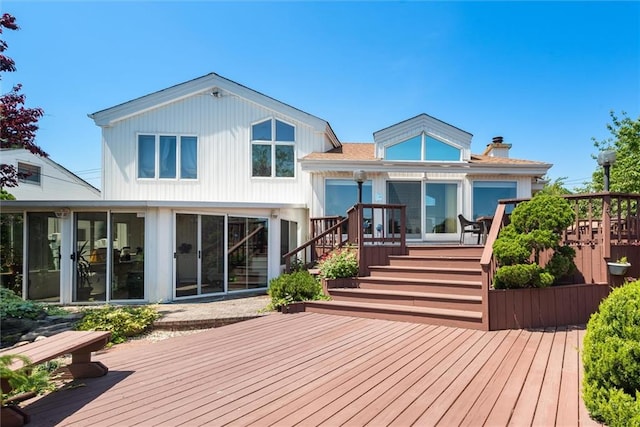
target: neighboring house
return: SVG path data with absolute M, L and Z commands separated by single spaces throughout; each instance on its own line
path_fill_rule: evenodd
M 103 199 L 46 203 L 13 201 L 2 207 L 28 220 L 13 231 L 26 233 L 27 260 L 17 281 L 28 297 L 65 303 L 92 301 L 169 301 L 266 289 L 270 279 L 282 273 L 282 255 L 307 240 L 311 217 L 342 215 L 357 201 L 357 184 L 353 180 L 354 171 L 365 171 L 367 178 L 363 184 L 363 202 L 406 204 L 410 241 L 458 241 L 457 214 L 473 217 L 492 213 L 499 198 L 530 197 L 551 164 L 508 158 L 510 145 L 497 138 L 479 155 L 471 154 L 471 134 L 424 114 L 375 132 L 373 144 L 342 144 L 326 121 L 215 74 L 201 77 L 89 115 L 102 130 Z M 62 229 L 60 253 L 52 255 L 38 224 L 48 232 L 54 224 Z M 24 252 L 16 242 L 16 253 Z
M 10 187 L 4 188 L 18 200 L 97 200 L 102 199 L 101 192 L 90 184 L 51 159 L 34 154 L 23 148 L 0 149 L 0 163 L 14 166 L 19 173 L 25 173 L 25 177 L 19 179 L 18 187 Z

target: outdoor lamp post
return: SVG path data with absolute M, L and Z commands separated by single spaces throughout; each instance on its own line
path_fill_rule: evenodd
M 354 171 L 353 176 L 354 181 L 356 181 L 358 185 L 358 203 L 361 204 L 362 202 L 362 188 L 363 184 L 367 177 L 365 171 L 361 170 L 356 170 L 358 171 Z
M 610 185 L 610 166 L 616 162 L 616 152 L 612 150 L 606 150 L 600 152 L 597 159 L 598 164 L 604 168 L 604 191 L 609 191 Z

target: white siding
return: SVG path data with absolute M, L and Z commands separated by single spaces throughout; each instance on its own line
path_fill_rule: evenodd
M 310 177 L 297 166 L 295 178 L 251 178 L 251 149 L 250 138 L 251 124 L 272 117 L 281 119 L 296 126 L 296 146 L 295 157 L 299 158 L 313 151 L 322 150 L 325 144 L 324 135 L 315 131 L 312 127 L 246 100 L 225 92 L 221 98 L 215 98 L 207 94 L 201 94 L 119 122 L 110 128 L 104 128 L 103 133 L 105 142 L 104 165 L 105 180 L 104 193 L 106 199 L 117 200 L 169 200 L 194 201 L 293 203 L 308 203 L 310 195 Z M 193 134 L 198 137 L 198 177 L 197 181 L 159 180 L 137 180 L 137 133 Z
M 36 166 L 40 168 L 41 177 L 40 184 L 27 182 L 20 182 L 18 186 L 4 188 L 18 200 L 98 200 L 102 198 L 99 191 L 50 159 L 35 155 L 24 149 L 9 149 L 0 151 L 0 163 L 12 165 L 17 168 L 19 163 L 23 163 Z

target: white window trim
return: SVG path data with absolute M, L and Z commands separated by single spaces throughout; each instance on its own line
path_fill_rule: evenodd
M 404 138 L 401 140 L 384 146 L 384 160 L 386 160 L 387 149 L 403 143 L 417 136 L 420 136 L 421 140 L 420 154 L 422 158 L 419 160 L 402 159 L 394 160 L 390 160 L 388 161 L 403 162 L 420 162 L 441 163 L 462 162 L 463 152 L 463 147 L 451 143 L 422 130 L 419 135 L 415 135 Z M 426 137 L 430 137 L 439 142 L 459 150 L 459 156 L 458 160 L 432 160 L 426 159 Z
M 298 132 L 296 125 L 285 120 L 275 117 L 269 117 L 250 123 L 250 139 L 249 162 L 249 169 L 251 179 L 263 180 L 268 179 L 279 179 L 277 180 L 295 179 L 297 174 L 296 145 Z M 271 150 L 271 176 L 253 176 L 253 145 L 269 145 Z M 276 176 L 276 146 L 293 146 L 293 176 Z M 253 140 L 253 126 L 271 120 L 271 140 Z M 276 120 L 294 128 L 294 141 L 276 141 Z
M 18 160 L 17 162 L 16 171 L 19 171 L 21 165 L 37 169 L 37 171 L 39 178 L 38 182 L 31 181 L 26 178 L 19 178 L 18 181 L 21 184 L 27 184 L 42 187 L 42 180 L 43 176 L 42 171 L 42 166 L 32 163 L 26 161 L 22 161 Z
M 135 141 L 136 151 L 135 155 L 136 169 L 136 179 L 139 181 L 149 181 L 176 182 L 180 181 L 187 182 L 195 182 L 199 180 L 201 167 L 200 144 L 200 139 L 196 134 L 163 132 L 159 133 L 155 132 L 137 132 Z M 176 137 L 176 176 L 173 178 L 162 178 L 159 176 L 160 172 L 160 136 Z M 196 143 L 197 169 L 196 178 L 184 178 L 180 177 L 181 167 L 181 137 L 192 137 L 196 138 Z M 155 144 L 154 147 L 154 177 L 150 178 L 140 177 L 139 150 L 139 136 L 153 136 Z

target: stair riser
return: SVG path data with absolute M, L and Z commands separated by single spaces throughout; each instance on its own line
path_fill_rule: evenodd
M 425 270 L 420 270 L 416 271 L 408 269 L 396 268 L 376 268 L 370 268 L 370 276 L 376 278 L 386 277 L 408 279 L 431 280 L 451 280 L 472 281 L 476 281 L 480 282 L 482 280 L 481 271 L 468 271 L 450 270 L 452 271 L 440 270 L 433 271 Z
M 483 247 L 479 246 L 419 246 L 411 247 L 408 247 L 408 255 L 413 256 L 472 256 L 480 258 L 484 249 Z
M 427 307 L 445 309 L 450 309 L 482 312 L 482 306 L 480 302 L 472 302 L 452 300 L 446 300 L 419 298 L 410 298 L 388 295 L 352 295 L 342 295 L 338 293 L 331 292 L 332 299 L 337 301 L 387 304 L 399 306 L 410 306 Z
M 429 315 L 418 315 L 411 313 L 393 312 L 393 313 L 362 310 L 355 308 L 332 307 L 328 305 L 318 306 L 311 303 L 305 305 L 306 311 L 327 314 L 388 320 L 437 325 L 474 329 L 484 329 L 481 320 L 477 320 L 461 319 L 456 317 L 452 317 Z
M 442 293 L 462 295 L 482 295 L 481 284 L 473 285 L 435 284 L 427 282 L 421 283 L 395 283 L 386 282 L 383 280 L 376 281 L 363 279 L 359 279 L 358 283 L 358 287 L 364 289 L 387 290 L 391 290 L 413 292 Z

